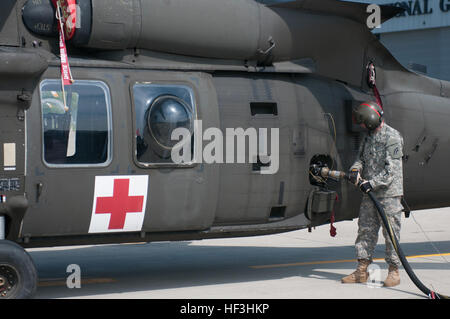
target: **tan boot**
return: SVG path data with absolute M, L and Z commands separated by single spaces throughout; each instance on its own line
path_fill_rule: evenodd
M 366 283 L 369 277 L 369 273 L 367 271 L 367 269 L 371 262 L 369 260 L 365 259 L 358 259 L 358 265 L 356 271 L 349 275 L 341 279 L 342 284 L 343 283 Z
M 389 265 L 389 271 L 386 279 L 384 282 L 384 287 L 392 287 L 396 286 L 400 284 L 400 277 L 398 267 Z

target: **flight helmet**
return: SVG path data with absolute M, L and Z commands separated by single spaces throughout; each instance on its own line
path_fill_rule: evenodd
M 364 124 L 366 128 L 370 131 L 374 130 L 379 127 L 383 120 L 383 111 L 379 104 L 372 101 L 362 103 L 357 107 L 353 111 L 353 116 L 356 124 Z

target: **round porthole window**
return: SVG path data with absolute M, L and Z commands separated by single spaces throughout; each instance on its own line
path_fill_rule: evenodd
M 172 95 L 162 95 L 154 100 L 149 109 L 147 121 L 149 132 L 154 141 L 162 148 L 170 151 L 178 142 L 177 140 L 172 140 L 171 137 L 173 130 L 180 128 L 186 128 L 193 135 L 193 121 L 194 117 L 192 107 L 182 99 Z

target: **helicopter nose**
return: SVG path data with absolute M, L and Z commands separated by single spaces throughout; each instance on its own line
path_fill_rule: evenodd
M 49 37 L 56 37 L 58 33 L 56 16 L 56 12 L 51 0 L 44 0 L 38 1 L 28 0 L 24 5 L 22 14 L 24 23 L 28 30 L 33 33 L 39 35 Z

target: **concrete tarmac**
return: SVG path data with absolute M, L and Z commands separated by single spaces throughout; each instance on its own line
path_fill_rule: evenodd
M 242 238 L 173 242 L 29 249 L 38 270 L 39 284 L 36 298 L 153 299 L 389 299 L 418 299 L 427 298 L 414 285 L 405 271 L 401 268 L 401 285 L 391 288 L 380 287 L 387 273 L 387 266 L 384 260 L 384 239 L 380 231 L 373 267 L 373 279 L 370 284 L 341 284 L 340 279 L 353 271 L 356 265 L 354 245 L 357 229 L 357 220 L 336 223 L 337 237 L 330 237 L 328 225 L 318 227 L 311 232 L 303 230 L 273 235 Z M 412 212 L 411 218 L 402 218 L 401 245 L 418 278 L 429 288 L 446 295 L 450 295 L 450 208 Z M 67 272 L 67 266 L 77 264 L 81 274 L 81 288 L 68 288 L 67 279 L 74 271 Z

